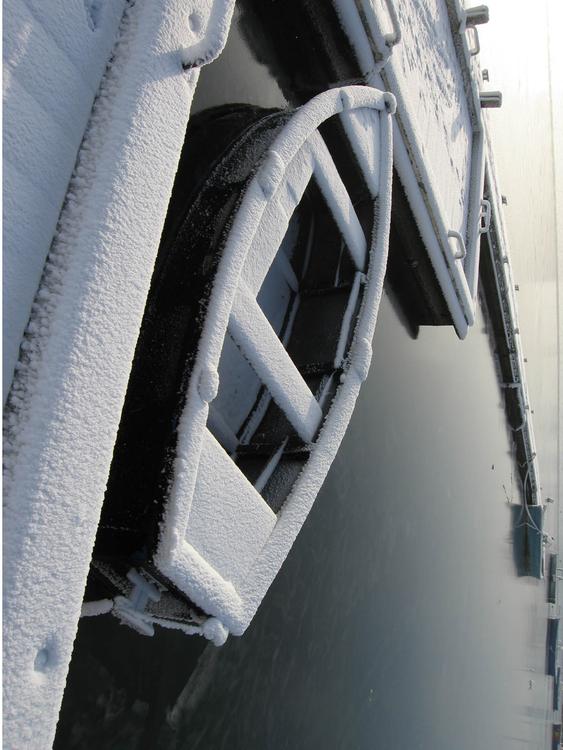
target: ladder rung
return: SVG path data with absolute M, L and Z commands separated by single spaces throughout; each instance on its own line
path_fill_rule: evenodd
M 338 227 L 344 238 L 349 252 L 358 270 L 365 271 L 367 248 L 366 238 L 348 193 L 325 143 L 319 133 L 315 132 L 308 141 L 313 151 L 315 163 L 314 172 L 315 178 Z
M 290 423 L 305 442 L 312 442 L 322 419 L 322 412 L 320 407 L 294 363 L 256 301 L 247 291 L 239 287 L 232 307 L 229 328 L 231 335 Z
M 303 148 L 300 153 L 299 158 L 294 160 L 287 168 L 284 180 L 276 196 L 268 204 L 263 213 L 259 227 L 254 237 L 246 259 L 242 275 L 250 292 L 257 296 L 270 267 L 277 257 L 283 254 L 280 248 L 289 224 L 290 219 L 302 196 L 311 178 L 313 167 L 313 159 L 308 149 Z M 280 257 L 276 262 L 289 264 L 288 258 Z M 296 279 L 287 280 L 292 289 Z M 280 216 L 284 216 L 284 221 L 280 220 Z

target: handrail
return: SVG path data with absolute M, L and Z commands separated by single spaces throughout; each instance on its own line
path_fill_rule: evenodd
M 464 240 L 462 236 L 458 231 L 454 230 L 449 230 L 447 234 L 448 238 L 454 239 L 458 242 L 459 248 L 458 252 L 454 252 L 454 258 L 458 260 L 462 260 L 467 256 L 467 251 Z
M 480 53 L 481 48 L 480 47 L 480 43 L 478 31 L 474 26 L 468 26 L 465 30 L 466 37 L 470 30 L 473 34 L 473 46 L 468 46 L 468 50 L 471 57 L 475 56 Z
M 481 200 L 481 209 L 480 220 L 481 222 L 479 230 L 480 234 L 483 234 L 489 232 L 492 213 L 491 203 L 486 199 Z
M 355 0 L 355 4 L 360 17 L 368 34 L 369 43 L 376 58 L 380 58 L 380 64 L 385 65 L 391 54 L 394 46 L 400 43 L 402 36 L 398 15 L 392 0 L 384 0 L 392 27 L 392 31 L 388 33 L 383 33 L 382 26 L 376 10 L 371 0 Z M 344 2 L 337 3 L 343 9 Z
M 400 25 L 396 9 L 392 0 L 385 0 L 393 29 L 392 34 L 385 34 L 384 37 L 386 45 L 390 48 L 396 45 L 400 42 L 402 37 Z

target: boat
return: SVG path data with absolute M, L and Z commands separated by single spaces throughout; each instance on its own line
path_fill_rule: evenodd
M 355 400 L 356 392 L 345 395 L 351 381 L 350 361 L 369 362 L 374 319 L 362 335 L 358 315 L 367 309 L 376 316 L 378 297 L 367 308 L 365 250 L 374 218 L 357 216 L 350 206 L 362 205 L 364 193 L 379 203 L 391 177 L 380 172 L 392 135 L 381 141 L 383 127 L 349 112 L 357 92 L 392 90 L 397 101 L 393 157 L 399 179 L 395 180 L 390 283 L 398 278 L 413 329 L 424 323 L 452 323 L 462 338 L 473 321 L 482 212 L 483 141 L 478 82 L 468 39 L 476 37 L 475 25 L 487 18 L 449 2 L 447 15 L 432 4 L 427 15 L 412 5 L 418 31 L 427 34 L 445 36 L 450 85 L 458 92 L 454 105 L 442 106 L 436 118 L 411 106 L 412 81 L 434 101 L 445 80 L 423 80 L 416 70 L 406 71 L 404 57 L 412 41 L 390 3 L 383 14 L 369 3 L 307 4 L 289 15 L 251 0 L 242 4 L 243 23 L 257 55 L 268 63 L 291 108 L 271 113 L 252 106 L 225 105 L 199 114 L 190 121 L 138 342 L 101 515 L 87 596 L 116 595 L 114 613 L 148 635 L 154 622 L 200 633 L 211 618 L 222 632 L 243 633 L 280 566 L 322 482 L 351 412 L 333 424 L 329 415 Z M 455 181 L 435 180 L 420 136 L 430 128 L 439 133 L 459 121 L 461 146 L 449 158 Z M 333 102 L 338 128 L 327 115 L 318 121 L 300 158 L 281 156 L 277 142 L 325 102 Z M 341 237 L 351 256 L 302 260 L 293 243 L 304 247 L 303 230 L 315 237 Z M 224 480 L 215 484 L 237 488 L 234 500 L 207 486 L 214 466 Z M 277 183 L 288 169 L 286 205 L 276 206 Z M 139 576 L 151 586 L 152 595 L 135 608 Z M 160 616 L 173 598 L 185 603 L 183 616 Z M 378 250 L 377 290 L 381 288 L 387 257 Z M 284 246 L 268 268 L 256 259 Z M 389 222 L 378 217 L 377 232 L 389 236 Z M 323 228 L 322 208 L 331 210 L 331 225 Z M 313 171 L 318 190 L 304 189 Z M 315 167 L 302 154 L 313 147 Z M 255 207 L 246 207 L 254 190 L 259 197 Z M 332 446 L 317 469 L 324 444 Z M 264 164 L 254 176 L 255 162 L 264 156 Z M 209 248 L 225 242 L 224 254 Z M 392 21 L 393 34 L 385 34 L 386 21 Z M 429 30 L 428 17 L 434 17 L 438 27 Z M 340 87 L 349 78 L 361 85 Z M 268 574 L 259 572 L 267 559 Z M 217 140 L 211 152 L 204 144 Z
M 349 422 L 361 383 L 366 379 L 372 354 L 371 345 L 386 266 L 391 196 L 391 117 L 395 98 L 368 86 L 350 86 L 328 90 L 294 111 L 265 111 L 248 106 L 218 107 L 193 118 L 187 137 L 149 294 L 117 440 L 94 552 L 91 589 L 115 599 L 113 614 L 145 634 L 152 634 L 154 624 L 203 633 L 219 644 L 230 633 L 243 634 L 288 553 L 323 482 Z M 209 133 L 220 130 L 222 136 L 208 153 Z M 339 147 L 330 151 L 320 132 Z
M 544 507 L 540 505 L 527 504 L 524 500 L 521 506 L 516 505 L 512 507 L 514 552 L 518 575 L 527 576 L 543 579 L 545 574 L 545 561 L 547 537 L 544 531 Z
M 556 672 L 558 660 L 558 646 L 559 618 L 553 618 L 548 618 L 548 623 L 546 639 L 546 673 L 554 677 L 556 676 Z

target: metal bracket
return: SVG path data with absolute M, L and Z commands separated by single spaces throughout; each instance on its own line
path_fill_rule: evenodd
M 113 612 L 116 616 L 143 635 L 152 636 L 155 632 L 150 616 L 145 610 L 149 601 L 157 602 L 160 598 L 161 594 L 159 590 L 133 567 L 127 574 L 127 578 L 134 585 L 128 597 L 116 596 Z
M 392 32 L 384 35 L 386 46 L 390 48 L 397 45 L 401 40 L 401 31 L 398 16 L 394 4 L 392 0 L 385 0 L 393 29 Z
M 467 256 L 467 252 L 464 240 L 462 236 L 458 231 L 454 230 L 448 230 L 448 237 L 456 240 L 459 246 L 457 251 L 454 252 L 454 258 L 458 260 L 462 260 Z
M 481 235 L 482 234 L 489 232 L 492 213 L 491 204 L 488 200 L 484 199 L 481 202 L 480 225 L 479 231 Z
M 479 36 L 478 32 L 476 28 L 472 26 L 468 26 L 465 30 L 466 36 L 473 36 L 473 46 L 468 45 L 468 49 L 470 56 L 475 56 L 480 53 L 480 43 Z

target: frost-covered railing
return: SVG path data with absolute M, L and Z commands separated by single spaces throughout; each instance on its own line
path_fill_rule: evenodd
M 478 51 L 475 24 L 486 21 L 486 13 L 466 13 L 458 0 L 430 0 L 424 3 L 401 0 L 392 3 L 381 0 L 357 0 L 355 4 L 342 0 L 333 0 L 343 28 L 351 42 L 366 80 L 374 85 L 393 92 L 397 99 L 397 113 L 394 126 L 394 154 L 396 166 L 458 334 L 463 337 L 474 321 L 479 259 L 479 233 L 484 175 L 484 146 L 479 94 L 479 71 L 475 56 Z
M 507 235 L 505 230 L 502 210 L 499 201 L 500 193 L 496 179 L 496 172 L 492 158 L 490 150 L 487 157 L 486 171 L 487 182 L 491 189 L 488 198 L 490 202 L 491 218 L 487 233 L 491 253 L 505 336 L 508 347 L 508 354 L 512 376 L 510 381 L 503 384 L 504 388 L 517 390 L 520 409 L 523 416 L 521 423 L 513 428 L 520 433 L 525 456 L 524 477 L 524 495 L 528 496 L 528 489 L 533 503 L 541 505 L 541 494 L 539 466 L 537 457 L 530 403 L 525 372 L 525 361 L 519 327 L 517 305 L 514 292 L 516 287 L 512 273 Z
M 446 0 L 453 39 L 463 76 L 468 103 L 470 108 L 473 133 L 469 182 L 468 209 L 465 234 L 466 254 L 463 266 L 470 293 L 470 301 L 465 303 L 471 305 L 470 313 L 474 317 L 478 283 L 480 244 L 480 235 L 484 227 L 481 223 L 481 218 L 484 208 L 482 202 L 485 168 L 485 143 L 479 84 L 481 74 L 476 56 L 480 50 L 478 32 L 475 25 L 488 21 L 488 12 L 486 6 L 465 10 L 460 0 Z
M 245 630 L 283 562 L 314 501 L 347 427 L 361 383 L 366 379 L 371 359 L 371 345 L 386 266 L 391 194 L 391 115 L 395 98 L 369 87 L 354 86 L 326 91 L 298 110 L 276 137 L 258 171 L 247 188 L 227 238 L 215 280 L 179 426 L 175 458 L 154 566 L 195 604 L 212 617 L 202 631 L 219 643 L 229 631 L 238 635 Z M 336 356 L 340 381 L 328 415 L 314 396 L 257 301 L 257 295 L 278 252 L 292 216 L 312 179 L 317 185 L 340 232 L 356 271 L 347 308 L 342 320 Z M 219 390 L 219 366 L 227 331 L 310 452 L 308 460 L 277 516 L 260 495 L 261 482 L 251 483 L 212 432 L 209 409 Z M 375 216 L 370 240 L 364 233 L 352 201 L 318 129 L 325 120 L 339 116 L 374 203 Z M 282 264 L 290 286 L 296 283 L 284 260 Z M 361 298 L 359 313 L 353 312 Z

